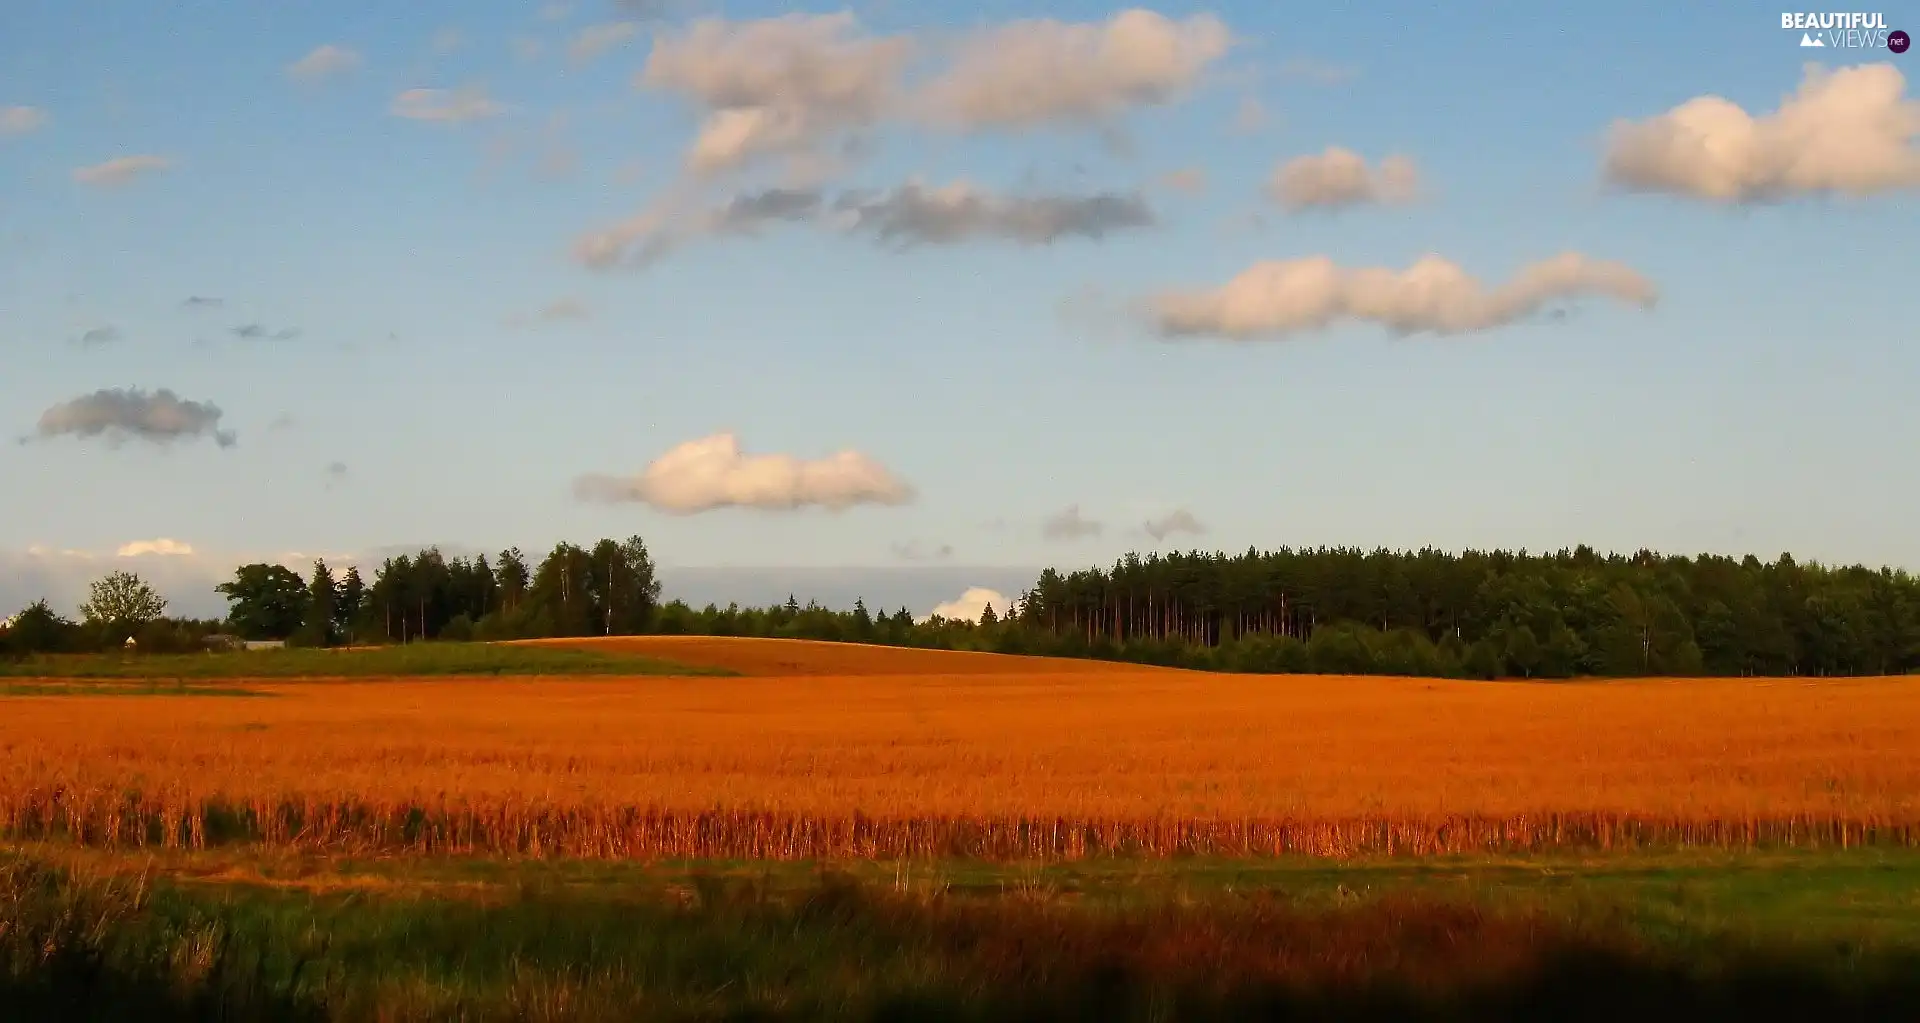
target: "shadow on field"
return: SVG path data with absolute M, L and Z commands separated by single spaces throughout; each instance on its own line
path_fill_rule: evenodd
M 49 1020 L 981 1020 L 1340 1020 L 1897 1019 L 1920 1013 L 1920 956 L 1837 948 L 1772 950 L 1724 938 L 1648 940 L 1605 912 L 1583 920 L 1397 897 L 1308 910 L 1261 894 L 1095 907 L 1017 891 L 988 899 L 904 892 L 829 876 L 802 890 L 775 890 L 760 882 L 699 877 L 689 889 L 590 896 L 561 887 L 525 887 L 497 901 L 324 895 L 235 887 L 212 891 L 87 880 L 26 863 L 0 867 L 0 1019 Z

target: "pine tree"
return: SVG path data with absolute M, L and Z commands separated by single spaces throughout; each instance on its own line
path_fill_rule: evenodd
M 301 645 L 321 647 L 333 645 L 335 636 L 335 614 L 339 599 L 339 590 L 330 570 L 323 560 L 316 560 L 307 598 L 302 625 L 293 639 Z
M 366 588 L 356 566 L 350 566 L 339 588 L 339 599 L 334 611 L 334 626 L 336 635 L 352 645 L 367 599 Z
M 990 601 L 984 607 L 980 617 L 979 624 L 984 627 L 988 627 L 996 625 L 998 620 Z

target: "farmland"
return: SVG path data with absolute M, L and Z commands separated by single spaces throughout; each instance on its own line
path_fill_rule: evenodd
M 258 844 L 303 848 L 606 858 L 1074 860 L 1107 855 L 1361 855 L 1696 847 L 1920 845 L 1920 688 L 1910 678 L 1659 680 L 1556 684 L 1317 676 L 1232 676 L 971 653 L 703 638 L 643 637 L 570 643 L 736 675 L 361 680 L 352 685 L 266 679 L 243 686 L 255 699 L 26 695 L 9 699 L 0 726 L 0 827 L 13 835 L 117 847 Z
M 1628 1015 L 1678 1007 L 1704 1017 L 1769 1009 L 1897 1014 L 1920 1001 L 1913 966 L 1920 943 L 1920 689 L 1911 678 L 1653 679 L 1573 683 L 1473 682 L 1396 677 L 1226 675 L 1090 661 L 772 639 L 648 636 L 389 650 L 29 661 L 0 690 L 0 1000 L 38 1015 L 183 1019 L 725 1019 L 1266 1018 L 1305 1011 L 1340 1017 L 1523 1019 L 1582 1010 Z

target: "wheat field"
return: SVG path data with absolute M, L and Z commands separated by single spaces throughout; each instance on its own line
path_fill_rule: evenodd
M 968 857 L 1045 860 L 1110 855 L 1349 855 L 1693 846 L 1920 844 L 1920 679 L 1700 679 L 1551 684 L 1302 676 L 1233 676 L 1078 662 L 1023 667 L 1023 659 L 773 641 L 660 639 L 639 651 L 723 667 L 785 672 L 742 677 L 256 683 L 264 697 L 64 696 L 0 698 L 0 832 L 110 846 L 199 846 L 246 841 L 301 848 L 633 858 Z M 837 675 L 787 667 L 811 658 Z

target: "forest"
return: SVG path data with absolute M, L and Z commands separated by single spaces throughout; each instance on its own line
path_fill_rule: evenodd
M 562 542 L 535 563 L 515 547 L 493 556 L 445 558 L 435 547 L 385 560 L 367 580 L 353 567 L 338 576 L 322 561 L 305 577 L 282 565 L 247 564 L 217 588 L 231 604 L 224 622 L 193 622 L 163 618 L 164 602 L 124 573 L 98 583 L 79 621 L 69 621 L 41 601 L 0 631 L 0 650 L 15 654 L 120 646 L 130 636 L 142 650 L 191 650 L 213 633 L 318 646 L 658 633 L 786 637 L 1110 659 L 1221 671 L 1533 678 L 1716 675 L 1885 675 L 1920 670 L 1920 584 L 1906 571 L 1709 555 L 1599 554 L 1586 547 L 1550 553 L 1322 548 L 1128 555 L 1107 568 L 1041 572 L 1033 586 L 974 621 L 916 618 L 909 610 L 829 609 L 791 597 L 781 607 L 695 607 L 662 598 L 655 562 L 638 536 L 581 546 Z

